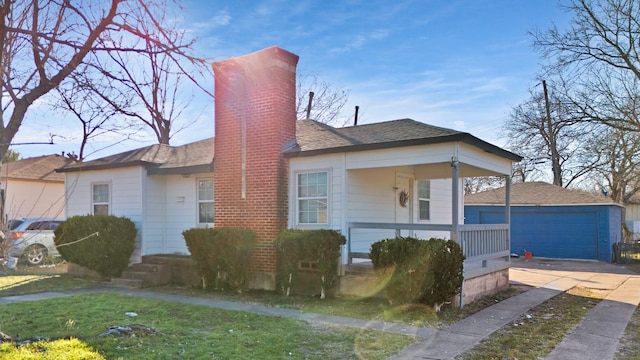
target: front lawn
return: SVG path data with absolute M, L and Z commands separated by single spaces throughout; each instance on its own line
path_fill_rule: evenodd
M 66 274 L 66 263 L 59 263 L 53 266 L 42 267 L 28 266 L 19 266 L 17 270 L 8 270 L 0 271 L 0 297 L 28 294 L 51 291 L 63 291 L 75 289 L 95 287 L 104 284 L 93 280 L 80 278 Z
M 317 326 L 286 318 L 262 316 L 248 313 L 219 310 L 201 306 L 187 305 L 115 294 L 94 294 L 3 305 L 0 306 L 0 330 L 8 335 L 20 339 L 46 338 L 54 341 L 38 342 L 27 347 L 17 347 L 12 344 L 3 344 L 0 348 L 0 359 L 52 358 L 78 359 L 103 358 L 158 359 L 187 358 L 254 359 L 258 358 L 281 359 L 303 358 L 308 359 L 385 359 L 416 340 L 412 337 L 381 332 Z M 131 337 L 98 336 L 110 326 L 140 324 L 154 328 L 163 334 Z M 134 312 L 139 316 L 133 317 L 127 316 L 126 312 Z

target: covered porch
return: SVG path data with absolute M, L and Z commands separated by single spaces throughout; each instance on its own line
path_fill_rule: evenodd
M 508 271 L 510 263 L 510 177 L 512 160 L 486 152 L 481 152 L 465 144 L 441 144 L 436 147 L 451 147 L 437 156 L 423 157 L 415 156 L 415 152 L 426 149 L 412 149 L 413 156 L 399 156 L 388 162 L 390 166 L 369 168 L 358 161 L 345 163 L 346 193 L 343 232 L 348 239 L 343 251 L 341 275 L 345 276 L 353 265 L 362 268 L 369 262 L 370 245 L 385 238 L 413 236 L 422 239 L 436 238 L 450 239 L 461 245 L 466 259 L 464 265 L 465 284 L 460 299 L 461 305 L 485 294 L 498 291 L 508 286 Z M 503 177 L 507 190 L 504 224 L 464 224 L 463 178 L 494 176 Z M 431 154 L 436 146 L 430 146 Z M 413 160 L 413 164 L 406 163 Z

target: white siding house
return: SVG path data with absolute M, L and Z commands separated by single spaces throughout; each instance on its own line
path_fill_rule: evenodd
M 295 71 L 298 59 L 296 55 L 275 46 L 255 53 L 214 63 L 216 100 L 215 128 L 218 140 L 209 139 L 177 147 L 156 145 L 65 167 L 68 202 L 67 216 L 106 211 L 115 215 L 132 217 L 140 234 L 135 261 L 146 254 L 187 254 L 181 232 L 195 226 L 214 226 L 214 210 L 218 226 L 251 227 L 257 234 L 257 245 L 251 255 L 250 271 L 256 288 L 274 289 L 279 255 L 274 241 L 285 227 L 304 229 L 335 229 L 347 237 L 347 243 L 342 250 L 340 274 L 355 261 L 367 261 L 369 249 L 373 242 L 394 236 L 443 237 L 459 242 L 465 253 L 465 287 L 475 286 L 474 296 L 487 289 L 494 290 L 508 286 L 509 248 L 509 223 L 499 224 L 466 226 L 464 222 L 462 178 L 478 176 L 504 176 L 508 185 L 512 163 L 519 161 L 521 157 L 463 132 L 433 126 L 410 119 L 405 119 L 341 128 L 336 128 L 309 119 L 295 120 Z M 216 160 L 215 179 L 213 169 L 214 151 Z M 508 195 L 504 206 L 509 209 Z
M 198 209 L 198 187 L 203 178 L 212 180 L 213 139 L 208 139 L 181 146 L 155 145 L 83 163 L 72 164 L 57 170 L 65 174 L 66 208 L 66 216 L 104 213 L 130 218 L 139 230 L 132 262 L 140 262 L 143 255 L 164 254 L 189 254 L 182 235 L 183 230 L 199 226 L 213 226 L 213 219 L 209 222 L 201 222 Z

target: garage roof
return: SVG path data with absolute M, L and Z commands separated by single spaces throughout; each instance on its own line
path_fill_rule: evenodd
M 568 189 L 555 185 L 544 182 L 527 182 L 523 183 L 516 183 L 511 185 L 511 196 L 510 201 L 512 205 L 582 205 L 587 204 L 592 205 L 597 204 L 614 205 L 615 203 L 609 198 L 584 191 L 573 189 Z M 503 187 L 464 196 L 464 201 L 465 205 L 504 205 L 505 201 L 505 188 Z

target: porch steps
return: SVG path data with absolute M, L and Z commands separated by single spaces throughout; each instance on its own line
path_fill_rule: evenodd
M 172 266 L 153 256 L 143 256 L 142 263 L 133 264 L 126 270 L 122 274 L 120 278 L 111 278 L 111 285 L 134 288 L 141 288 L 168 284 L 172 282 Z
M 372 263 L 369 261 L 364 262 L 354 263 L 345 266 L 344 271 L 345 275 L 339 278 L 338 291 L 341 295 L 362 297 L 381 296 L 380 292 L 381 288 L 377 277 L 374 272 Z

